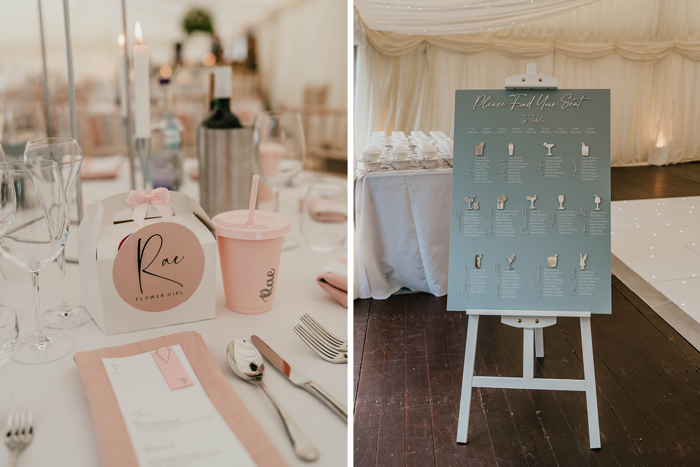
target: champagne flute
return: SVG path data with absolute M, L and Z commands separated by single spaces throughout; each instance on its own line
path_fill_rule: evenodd
M 295 112 L 270 112 L 264 111 L 257 115 L 254 126 L 254 146 L 252 154 L 252 165 L 255 172 L 261 177 L 262 181 L 272 189 L 274 197 L 273 212 L 279 212 L 279 192 L 281 188 L 290 182 L 292 178 L 302 170 L 306 155 L 306 150 L 303 126 L 300 114 Z M 295 248 L 299 243 L 290 235 L 286 235 L 282 246 L 285 250 Z
M 66 334 L 55 332 L 47 332 L 43 324 L 43 316 L 40 309 L 40 298 L 39 275 L 41 268 L 58 257 L 64 246 L 66 227 L 69 221 L 65 196 L 59 168 L 57 162 L 38 159 L 0 163 L 0 173 L 6 181 L 14 185 L 16 196 L 16 207 L 14 216 L 6 232 L 0 239 L 0 254 L 15 264 L 31 273 L 36 321 L 36 332 L 18 341 L 12 358 L 21 363 L 45 363 L 59 358 L 69 353 L 73 347 L 73 340 Z
M 59 166 L 61 179 L 64 187 L 66 203 L 70 214 L 70 207 L 75 194 L 77 182 L 83 158 L 81 150 L 76 140 L 66 137 L 34 139 L 26 144 L 24 155 L 25 161 L 34 159 L 51 160 L 56 162 Z M 44 323 L 46 327 L 56 329 L 70 329 L 83 324 L 91 320 L 91 316 L 83 306 L 69 303 L 67 298 L 66 289 L 65 248 L 63 248 L 58 256 L 57 261 L 60 271 L 61 304 L 46 311 L 44 317 Z M 69 223 L 67 223 L 63 244 L 67 241 L 69 232 Z

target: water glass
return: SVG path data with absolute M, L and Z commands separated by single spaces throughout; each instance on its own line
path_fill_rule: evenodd
M 29 141 L 26 145 L 24 156 L 25 161 L 37 159 L 57 162 L 65 194 L 65 199 L 69 212 L 71 204 L 76 192 L 83 156 L 80 147 L 75 139 L 66 137 L 55 137 Z M 86 308 L 78 304 L 70 304 L 67 298 L 65 259 L 65 249 L 63 249 L 57 258 L 60 274 L 61 304 L 46 311 L 44 315 L 44 323 L 46 327 L 54 329 L 70 329 L 82 325 L 92 319 Z M 64 244 L 67 240 L 69 233 L 69 222 L 66 226 Z
M 251 155 L 254 172 L 260 176 L 262 182 L 271 188 L 274 196 L 274 212 L 279 212 L 279 192 L 281 188 L 289 184 L 296 175 L 302 170 L 306 156 L 306 148 L 303 125 L 300 114 L 295 112 L 265 112 L 260 113 L 256 118 L 253 131 L 254 147 Z M 297 242 L 291 234 L 284 237 L 283 249 L 287 250 L 297 246 Z
M 301 223 L 302 234 L 310 249 L 317 252 L 326 253 L 339 250 L 345 245 L 347 234 L 347 194 L 345 184 L 339 181 L 331 180 L 322 180 L 310 184 L 305 200 Z

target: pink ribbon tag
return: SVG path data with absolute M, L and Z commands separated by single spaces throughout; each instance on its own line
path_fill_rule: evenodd
M 194 384 L 176 354 L 171 347 L 166 347 L 151 353 L 155 362 L 169 386 L 171 390 L 175 390 L 191 386 Z
M 140 190 L 131 190 L 126 201 L 127 204 L 134 207 L 132 218 L 139 227 L 142 227 L 144 223 L 149 204 L 153 205 L 164 220 L 168 220 L 171 216 L 171 208 L 168 204 L 170 200 L 170 192 L 165 188 L 161 187 L 154 190 L 148 194 Z

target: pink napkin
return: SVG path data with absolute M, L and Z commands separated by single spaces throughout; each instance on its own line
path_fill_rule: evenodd
M 317 283 L 330 295 L 343 306 L 346 308 L 348 307 L 348 295 L 347 291 L 348 287 L 348 277 L 342 275 L 330 272 L 326 272 L 317 277 Z
M 74 359 L 78 367 L 91 410 L 101 456 L 102 467 L 138 467 L 137 462 L 122 415 L 101 358 L 115 358 L 131 356 L 154 351 L 164 347 L 180 345 L 208 397 L 254 460 L 258 466 L 281 466 L 286 464 L 266 435 L 238 397 L 224 376 L 200 334 L 196 332 L 190 331 L 120 346 L 76 353 Z

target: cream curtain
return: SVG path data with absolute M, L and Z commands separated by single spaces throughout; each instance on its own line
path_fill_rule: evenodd
M 489 33 L 452 35 L 411 35 L 365 29 L 364 46 L 358 49 L 356 76 L 355 119 L 356 149 L 361 151 L 370 132 L 380 130 L 442 130 L 451 134 L 453 125 L 455 89 L 502 88 L 506 76 L 522 73 L 529 61 L 537 62 L 539 72 L 557 76 L 561 88 L 610 88 L 612 92 L 612 164 L 616 166 L 649 164 L 660 165 L 700 159 L 700 8 L 700 2 L 688 0 L 619 0 L 531 23 Z
M 291 3 L 286 7 L 270 16 L 256 27 L 260 60 L 259 66 L 264 88 L 273 107 L 285 106 L 298 107 L 302 105 L 304 87 L 311 85 L 329 85 L 328 105 L 335 108 L 347 109 L 347 5 L 345 0 L 305 0 Z

